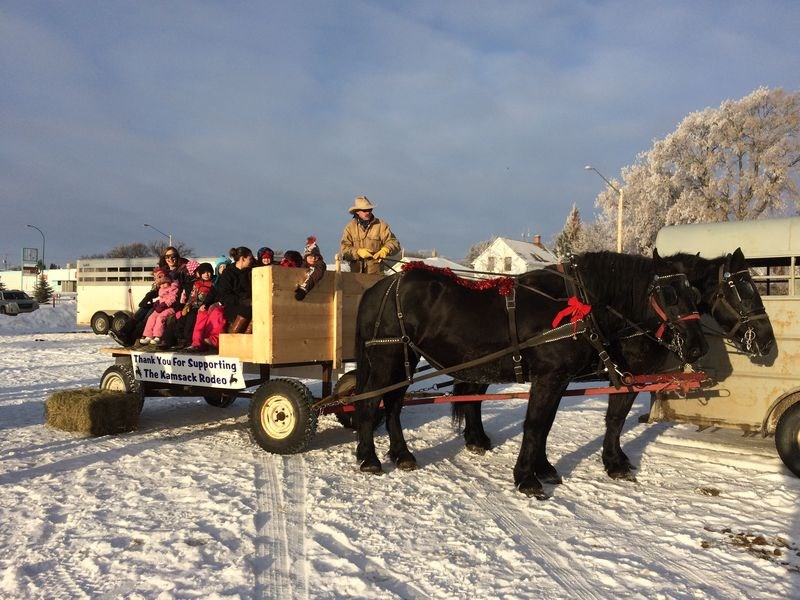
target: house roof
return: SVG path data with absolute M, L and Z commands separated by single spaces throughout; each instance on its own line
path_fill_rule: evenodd
M 522 257 L 527 262 L 532 264 L 541 263 L 549 264 L 556 263 L 558 259 L 552 252 L 533 243 L 505 238 L 499 238 L 513 251 Z

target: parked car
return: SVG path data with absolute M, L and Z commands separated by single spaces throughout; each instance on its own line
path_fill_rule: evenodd
M 20 290 L 0 290 L 0 314 L 16 315 L 21 312 L 32 312 L 38 309 L 39 305 L 37 301 L 29 296 L 24 292 Z

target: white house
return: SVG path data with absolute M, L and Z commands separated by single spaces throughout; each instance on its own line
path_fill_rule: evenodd
M 541 268 L 558 262 L 558 258 L 541 243 L 541 236 L 536 235 L 533 242 L 521 241 L 498 237 L 472 262 L 473 268 L 477 271 L 494 272 L 502 274 L 520 274 L 537 268 Z

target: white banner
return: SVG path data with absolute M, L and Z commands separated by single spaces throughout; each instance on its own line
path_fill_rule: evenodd
M 231 389 L 245 389 L 243 366 L 241 360 L 234 358 L 206 355 L 131 352 L 135 379 L 140 381 Z

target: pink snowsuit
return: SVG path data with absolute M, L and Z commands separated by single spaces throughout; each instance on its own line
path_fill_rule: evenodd
M 226 321 L 222 307 L 217 305 L 212 305 L 207 311 L 198 311 L 195 327 L 193 331 L 192 345 L 196 347 L 202 347 L 206 339 L 217 349 L 219 345 L 219 334 L 223 332 L 226 325 Z
M 159 300 L 155 303 L 153 312 L 149 315 L 142 336 L 151 338 L 162 337 L 164 333 L 166 319 L 175 313 L 173 306 L 177 301 L 179 290 L 179 285 L 177 281 L 167 284 L 165 283 L 160 286 L 158 294 Z

